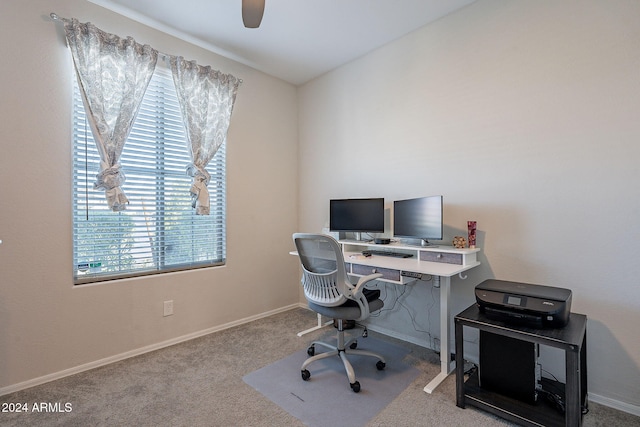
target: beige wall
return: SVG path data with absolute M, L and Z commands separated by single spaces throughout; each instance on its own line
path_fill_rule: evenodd
M 385 196 L 389 208 L 395 199 L 444 194 L 446 239 L 466 233 L 466 220 L 477 220 L 482 266 L 469 273 L 468 280 L 453 279 L 454 310 L 473 303 L 473 287 L 487 277 L 565 287 L 573 290 L 573 311 L 588 314 L 588 358 L 589 392 L 595 399 L 640 414 L 640 341 L 638 331 L 640 320 L 640 244 L 640 199 L 638 192 L 640 177 L 640 3 L 635 1 L 531 1 L 481 0 L 463 9 L 309 83 L 299 89 L 300 231 L 318 231 L 327 223 L 329 198 Z M 411 287 L 396 301 L 397 287 L 388 287 L 386 305 L 395 309 L 372 322 L 418 339 L 429 340 L 437 347 L 438 330 L 438 290 L 425 283 Z M 550 370 L 558 371 L 556 355 L 550 353 Z
M 4 0 L 0 2 L 0 35 L 3 64 L 0 68 L 1 95 L 0 102 L 0 240 L 0 385 L 0 391 L 6 392 L 57 373 L 131 353 L 298 303 L 297 263 L 288 253 L 292 247 L 290 237 L 297 227 L 297 100 L 294 86 L 151 29 L 83 0 Z M 61 25 L 48 19 L 49 12 L 91 22 L 106 31 L 124 36 L 128 35 L 163 52 L 180 55 L 242 78 L 228 139 L 228 191 L 227 228 L 228 261 L 225 267 L 111 282 L 93 286 L 74 287 L 72 281 L 71 180 L 70 103 L 72 68 Z M 174 316 L 162 317 L 164 300 L 174 300 Z
M 288 254 L 292 231 L 318 231 L 326 224 L 329 197 L 385 196 L 389 205 L 395 199 L 433 194 L 445 195 L 446 238 L 462 233 L 467 219 L 478 220 L 482 266 L 470 273 L 466 282 L 454 277 L 454 310 L 473 302 L 473 286 L 489 277 L 569 287 L 574 293 L 573 310 L 589 315 L 589 391 L 597 400 L 639 413 L 640 351 L 637 329 L 640 320 L 638 199 L 640 111 L 640 5 L 634 1 L 481 1 L 299 88 L 146 27 L 82 0 L 5 0 L 0 2 L 2 58 L 15 58 L 16 67 L 0 66 L 1 93 L 0 106 L 0 240 L 0 392 L 5 392 L 93 364 L 97 364 L 298 303 L 298 266 Z M 228 159 L 228 265 L 224 267 L 74 288 L 72 284 L 70 103 L 71 67 L 61 28 L 47 17 L 50 12 L 92 22 L 107 31 L 133 37 L 164 52 L 182 55 L 243 78 L 229 134 Z M 427 283 L 407 289 L 401 306 L 379 321 L 419 341 L 431 333 L 437 346 L 438 292 Z M 175 316 L 162 318 L 162 301 L 174 299 Z M 389 289 L 389 303 L 398 289 Z

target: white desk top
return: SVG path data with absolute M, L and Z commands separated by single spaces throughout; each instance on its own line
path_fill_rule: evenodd
M 450 264 L 426 261 L 422 261 L 416 256 L 409 258 L 397 258 L 377 255 L 373 255 L 366 257 L 360 252 L 345 252 L 344 256 L 345 262 L 376 267 L 408 271 L 431 275 L 446 277 L 450 277 L 480 265 L 478 261 L 466 265 Z
M 346 263 L 350 263 L 388 269 L 413 272 L 436 276 L 447 277 L 451 277 L 480 265 L 480 261 L 475 260 L 475 255 L 472 261 L 462 265 L 420 260 L 419 253 L 425 251 L 430 252 L 455 253 L 464 255 L 473 254 L 479 252 L 479 248 L 472 248 L 459 249 L 448 246 L 426 247 L 405 245 L 394 243 L 386 245 L 376 245 L 372 243 L 347 241 L 340 241 L 344 249 L 344 259 Z M 398 258 L 380 255 L 373 255 L 366 257 L 362 254 L 362 250 L 366 250 L 367 248 L 394 251 L 400 251 L 412 253 L 414 257 L 406 258 Z M 297 256 L 297 251 L 293 251 L 289 253 Z
M 396 251 L 396 250 L 413 251 L 441 252 L 446 253 L 469 254 L 480 252 L 480 248 L 465 248 L 459 249 L 452 246 L 442 245 L 426 246 L 410 245 L 394 242 L 387 244 L 376 244 L 371 242 L 348 240 L 340 240 L 339 243 L 343 245 L 354 246 L 361 246 L 373 249 Z
M 345 262 L 376 267 L 415 272 L 430 275 L 445 277 L 450 277 L 480 265 L 473 254 L 480 252 L 480 248 L 470 248 L 458 249 L 451 246 L 421 246 L 407 245 L 395 242 L 384 245 L 377 245 L 372 242 L 362 242 L 346 240 L 339 241 L 343 245 Z M 420 260 L 420 252 L 452 253 L 462 255 L 467 262 L 461 264 L 453 264 Z M 368 257 L 362 256 L 362 250 L 373 249 L 387 251 L 412 253 L 414 257 L 406 258 L 397 258 L 380 255 L 372 255 Z

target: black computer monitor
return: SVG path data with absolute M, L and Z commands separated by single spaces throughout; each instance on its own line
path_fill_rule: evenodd
M 394 209 L 393 214 L 394 218 L 393 234 L 397 237 L 420 239 L 423 246 L 430 246 L 429 240 L 443 240 L 443 195 L 425 197 L 394 201 Z
M 384 233 L 384 198 L 361 198 L 359 199 L 334 199 L 330 200 L 330 231 L 345 232 L 353 232 L 357 233 L 356 239 L 360 240 L 360 232 L 375 233 Z

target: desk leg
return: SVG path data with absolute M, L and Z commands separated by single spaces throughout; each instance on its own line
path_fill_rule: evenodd
M 438 385 L 446 379 L 453 369 L 450 360 L 449 340 L 450 330 L 450 308 L 449 304 L 451 289 L 450 285 L 451 281 L 450 277 L 439 277 L 440 281 L 440 356 L 440 360 L 441 368 L 440 372 L 424 389 L 425 392 L 432 393 Z
M 318 322 L 317 326 L 308 329 L 297 333 L 297 336 L 300 337 L 306 334 L 322 328 L 333 323 L 333 321 L 329 321 L 324 323 L 323 325 L 322 320 L 322 316 L 318 312 L 317 317 Z

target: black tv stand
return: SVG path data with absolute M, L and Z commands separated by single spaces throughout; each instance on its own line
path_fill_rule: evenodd
M 571 313 L 568 324 L 564 328 L 552 329 L 536 329 L 487 318 L 474 304 L 453 318 L 455 326 L 456 368 L 456 405 L 462 409 L 468 404 L 474 406 L 521 425 L 530 426 L 562 426 L 577 427 L 581 425 L 583 412 L 587 407 L 586 332 L 586 315 Z M 565 353 L 566 384 L 542 378 L 542 390 L 553 391 L 557 394 L 558 401 L 553 402 L 542 396 L 536 404 L 527 403 L 480 387 L 476 371 L 465 380 L 463 355 L 464 351 L 463 330 L 465 326 L 516 339 L 562 349 Z

